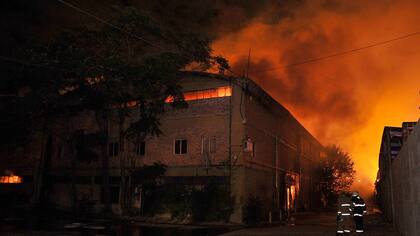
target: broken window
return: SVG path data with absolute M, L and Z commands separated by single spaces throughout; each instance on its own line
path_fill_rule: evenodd
M 187 152 L 187 140 L 185 139 L 176 139 L 174 145 L 175 145 L 174 150 L 175 154 L 186 154 Z
M 108 150 L 108 154 L 110 157 L 117 156 L 118 156 L 119 148 L 119 143 L 117 142 L 111 142 L 110 144 L 109 142 Z

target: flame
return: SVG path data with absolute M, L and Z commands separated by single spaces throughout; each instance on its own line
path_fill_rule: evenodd
M 11 174 L 12 175 L 4 176 L 0 176 L 0 183 L 7 184 L 13 184 L 22 183 L 22 177 Z
M 280 67 L 360 47 L 410 33 L 419 31 L 420 13 L 420 2 L 408 0 L 398 1 L 329 1 L 315 0 L 306 2 L 299 7 L 295 7 L 288 16 L 266 23 L 267 14 L 273 14 L 269 8 L 251 20 L 246 26 L 234 32 L 223 35 L 212 44 L 217 53 L 227 58 L 232 65 L 233 72 L 246 75 L 249 48 L 251 51 L 249 76 L 278 101 L 289 109 L 300 122 L 325 145 L 335 143 L 341 145 L 355 159 L 355 166 L 360 184 L 354 186 L 361 192 L 371 192 L 378 168 L 378 157 L 383 126 L 401 126 L 401 122 L 417 120 L 419 116 L 418 108 L 419 104 L 420 74 L 418 63 L 420 59 L 420 35 L 393 42 L 353 53 L 301 65 L 282 68 Z M 366 185 L 367 189 L 359 189 Z

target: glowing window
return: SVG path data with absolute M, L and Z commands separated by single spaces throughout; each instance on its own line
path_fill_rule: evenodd
M 232 91 L 230 86 L 223 86 L 225 87 L 221 87 L 210 89 L 200 90 L 198 91 L 184 92 L 184 100 L 187 101 L 197 100 L 213 98 L 222 97 L 226 97 L 231 96 Z M 167 103 L 172 102 L 173 102 L 173 97 L 168 97 L 166 100 Z
M 0 176 L 0 183 L 11 184 L 23 183 L 22 182 L 22 177 L 14 175 L 9 175 L 11 176 Z
M 199 95 L 195 92 L 188 92 L 190 93 L 185 93 L 184 96 L 184 98 L 186 101 L 191 100 L 195 100 L 197 99 L 197 95 Z

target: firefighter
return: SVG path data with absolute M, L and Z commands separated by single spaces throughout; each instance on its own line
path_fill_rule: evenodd
M 366 205 L 363 199 L 360 197 L 358 192 L 353 192 L 351 201 L 352 199 L 353 212 L 353 216 L 356 228 L 356 233 L 362 233 L 364 232 L 363 219 L 363 215 L 367 213 L 366 209 Z
M 352 202 L 350 196 L 343 193 L 339 196 L 337 204 L 337 235 L 349 234 L 351 231 L 352 224 L 352 220 L 351 218 L 353 209 L 352 208 Z

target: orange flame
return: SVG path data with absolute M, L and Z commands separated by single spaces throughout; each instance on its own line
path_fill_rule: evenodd
M 22 177 L 11 174 L 12 175 L 6 176 L 0 176 L 0 183 L 7 184 L 15 184 L 22 183 Z
M 228 59 L 236 73 L 246 74 L 249 47 L 251 50 L 249 76 L 254 80 L 278 101 L 287 107 L 298 119 L 312 133 L 324 144 L 337 143 L 350 153 L 354 160 L 359 185 L 354 187 L 369 186 L 368 189 L 357 189 L 363 192 L 371 192 L 378 166 L 378 156 L 383 126 L 388 125 L 400 126 L 403 121 L 417 120 L 419 116 L 418 108 L 419 104 L 420 74 L 418 63 L 420 59 L 420 35 L 380 46 L 337 57 L 285 68 L 280 67 L 303 61 L 353 49 L 420 30 L 418 23 L 420 19 L 420 2 L 411 0 L 395 1 L 314 1 L 305 1 L 301 7 L 294 8 L 291 14 L 274 22 L 263 21 L 273 12 L 268 9 L 257 16 L 245 27 L 236 32 L 224 35 L 212 44 L 215 51 Z

